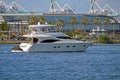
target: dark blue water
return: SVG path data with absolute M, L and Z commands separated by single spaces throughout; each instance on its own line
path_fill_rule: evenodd
M 110 44 L 94 45 L 90 47 L 84 52 L 80 52 L 64 53 L 11 53 L 10 50 L 14 45 L 1 45 L 0 43 L 0 80 L 120 80 L 120 44 Z

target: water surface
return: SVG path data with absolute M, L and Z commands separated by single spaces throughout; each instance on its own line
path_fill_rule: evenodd
M 62 53 L 12 53 L 10 52 L 11 48 L 15 45 L 8 45 L 10 44 L 2 45 L 0 43 L 0 80 L 120 80 L 120 44 L 96 44 L 92 46 L 91 46 L 84 52 L 80 52 Z

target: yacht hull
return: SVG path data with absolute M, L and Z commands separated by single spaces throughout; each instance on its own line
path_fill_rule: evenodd
M 28 47 L 30 48 L 26 47 L 28 48 L 23 47 L 25 48 L 22 47 L 20 48 L 24 51 L 22 52 L 81 52 L 86 50 L 86 48 L 87 48 L 92 44 L 90 43 L 43 43 L 39 44 L 33 44 Z M 23 45 L 24 44 L 20 45 L 23 46 Z

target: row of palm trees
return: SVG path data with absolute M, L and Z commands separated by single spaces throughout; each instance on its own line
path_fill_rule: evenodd
M 100 17 L 96 17 L 93 21 L 94 22 L 90 22 L 87 17 L 83 17 L 80 22 L 79 22 L 75 16 L 71 16 L 68 23 L 72 25 L 72 28 L 71 32 L 72 30 L 72 35 L 74 35 L 75 30 L 75 26 L 74 28 L 75 24 L 82 24 L 84 27 L 84 31 L 83 31 L 85 35 L 86 33 L 86 29 L 87 25 L 92 24 L 99 25 L 103 24 L 107 25 L 111 23 L 110 19 L 106 17 L 102 22 L 99 18 Z M 60 18 L 56 20 L 56 22 L 47 21 L 44 16 L 33 16 L 29 19 L 29 23 L 30 25 L 37 24 L 39 21 L 41 25 L 42 24 L 45 24 L 46 21 L 48 24 L 54 24 L 58 26 L 60 31 L 62 31 L 62 26 L 63 28 L 66 23 L 64 20 L 65 19 L 60 19 Z M 1 32 L 3 31 L 9 31 L 10 29 L 10 28 L 7 23 L 7 21 L 3 22 L 0 24 L 0 35 L 6 34 Z
M 38 24 L 36 23 L 40 22 L 40 24 L 45 24 L 46 20 L 44 16 L 32 16 L 29 21 L 30 26 L 31 25 L 34 24 Z M 111 23 L 110 19 L 106 17 L 102 22 L 97 16 L 93 21 L 92 23 L 96 25 L 104 24 L 105 25 L 109 25 Z M 64 27 L 65 23 L 64 19 L 58 19 L 57 18 L 56 23 L 53 23 L 49 21 L 46 21 L 50 24 L 55 24 L 60 27 Z M 0 24 L 0 31 L 9 31 L 10 28 L 9 27 L 7 23 L 7 21 L 3 22 Z M 78 24 L 79 23 L 77 19 L 75 18 L 77 17 L 71 16 L 69 22 L 68 23 L 72 25 L 72 30 L 74 30 L 74 24 Z M 80 22 L 80 24 L 84 25 L 85 30 L 86 29 L 86 25 L 91 24 L 91 21 L 90 23 L 87 17 L 83 17 Z
M 67 22 L 73 25 L 74 24 L 78 24 L 79 23 L 85 25 L 92 24 L 96 24 L 97 25 L 101 24 L 102 21 L 104 25 L 105 24 L 106 25 L 111 23 L 110 19 L 107 17 L 103 18 L 105 19 L 101 21 L 99 18 L 100 17 L 96 17 L 93 21 L 94 22 L 89 22 L 88 18 L 87 17 L 83 17 L 80 22 L 77 20 L 75 16 L 71 16 L 69 22 Z M 46 20 L 44 16 L 32 16 L 29 21 L 29 24 L 37 24 L 39 21 L 41 24 L 45 24 Z M 64 26 L 65 22 L 64 23 L 64 19 L 60 18 L 56 20 L 56 24 L 62 26 L 60 25 Z M 46 21 L 50 24 L 54 24 L 52 22 L 48 21 Z
M 105 19 L 101 21 L 99 18 L 100 17 L 96 17 L 93 21 L 94 22 L 90 22 L 87 17 L 83 17 L 80 22 L 79 22 L 75 16 L 71 16 L 68 23 L 72 25 L 72 31 L 74 36 L 74 30 L 75 32 L 74 25 L 76 24 L 80 24 L 84 26 L 84 31 L 83 31 L 85 35 L 86 31 L 87 27 L 86 29 L 87 25 L 92 24 L 97 25 L 95 26 L 100 25 L 107 25 L 111 24 L 111 20 L 107 17 L 103 18 Z M 29 21 L 29 24 L 37 24 L 39 21 L 41 24 L 45 24 L 46 20 L 44 16 L 32 16 Z M 65 19 L 58 18 L 60 19 L 57 19 L 55 23 L 54 23 L 50 21 L 46 21 L 50 24 L 54 24 L 61 28 L 65 26 L 64 25 L 67 23 L 63 20 Z

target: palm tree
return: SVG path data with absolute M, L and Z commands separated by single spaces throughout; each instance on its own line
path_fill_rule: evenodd
M 105 17 L 103 21 L 103 24 L 107 25 L 111 24 L 111 20 L 107 17 Z
M 9 30 L 10 30 L 10 28 L 9 25 L 7 24 L 7 21 L 2 22 L 0 26 L 0 33 L 2 36 L 6 36 L 7 34 L 5 32 L 7 32 L 8 34 Z M 4 31 L 6 31 L 4 32 Z
M 32 16 L 29 21 L 29 24 L 32 25 L 37 24 L 39 21 L 37 16 Z
M 104 26 L 106 27 L 111 24 L 111 20 L 107 17 L 105 17 L 103 21 Z
M 48 24 L 52 24 L 52 22 L 51 21 L 47 21 Z
M 101 24 L 102 26 L 103 22 L 102 24 L 99 18 L 99 17 L 97 17 L 93 20 L 93 24 L 97 25 L 94 27 L 98 28 L 96 27 Z M 97 35 L 98 37 L 98 32 Z
M 38 24 L 36 23 L 40 22 L 40 24 L 45 24 L 45 17 L 43 16 L 32 16 L 29 21 L 29 24 L 31 25 Z
M 3 29 L 3 21 L 0 25 L 0 35 L 4 34 L 2 33 Z
M 71 25 L 72 23 L 72 34 L 74 37 L 74 26 L 73 25 L 79 22 L 77 20 L 74 16 L 71 16 L 69 22 Z
M 45 24 L 45 20 L 46 21 L 44 16 L 40 16 L 39 19 L 40 24 Z
M 101 24 L 99 17 L 97 17 L 93 20 L 93 24 L 97 25 Z
M 84 34 L 86 34 L 86 25 L 90 24 L 89 23 L 89 21 L 87 17 L 83 17 L 80 23 L 84 25 Z
M 57 19 L 56 24 L 59 28 L 60 26 L 61 31 L 62 29 L 62 28 L 64 25 L 65 24 L 63 19 Z
M 104 26 L 106 26 L 106 27 L 111 24 L 111 20 L 107 17 L 105 17 L 103 21 Z
M 2 32 L 3 31 L 9 31 L 10 27 L 8 25 L 6 20 L 4 23 L 3 21 L 0 27 L 2 28 L 0 28 Z

